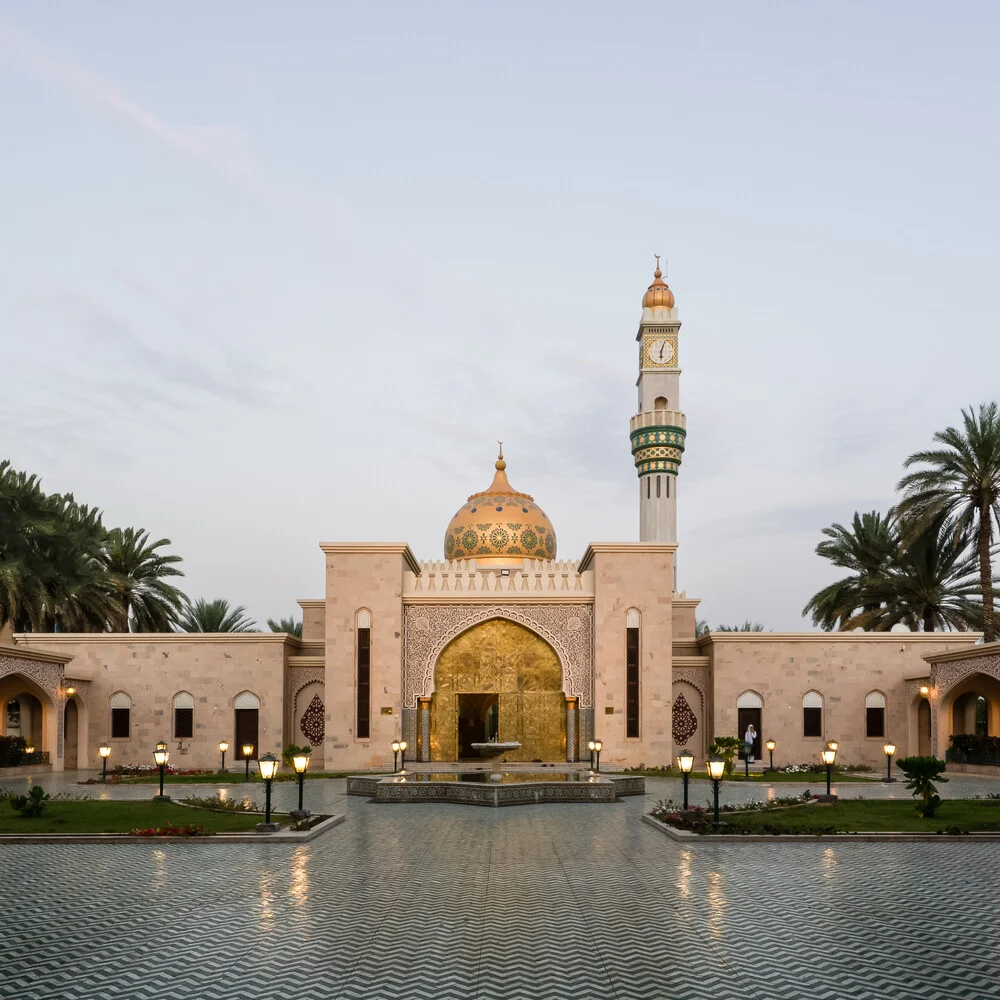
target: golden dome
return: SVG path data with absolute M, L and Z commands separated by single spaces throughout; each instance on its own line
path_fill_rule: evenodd
M 524 558 L 552 560 L 556 555 L 556 536 L 550 520 L 529 495 L 514 490 L 507 479 L 501 447 L 493 481 L 487 490 L 472 495 L 453 517 L 447 529 L 444 542 L 445 557 L 449 560 L 476 559 L 478 568 L 520 567 Z
M 663 279 L 659 264 L 659 256 L 657 256 L 657 264 L 654 274 L 654 281 L 648 288 L 643 298 L 642 303 L 643 308 L 673 308 L 675 304 L 675 298 L 667 284 Z

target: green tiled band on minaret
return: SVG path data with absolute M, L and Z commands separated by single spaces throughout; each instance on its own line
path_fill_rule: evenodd
M 656 425 L 641 428 L 631 432 L 630 437 L 633 457 L 638 476 L 658 472 L 665 472 L 677 475 L 685 446 L 686 430 L 682 427 L 671 425 Z

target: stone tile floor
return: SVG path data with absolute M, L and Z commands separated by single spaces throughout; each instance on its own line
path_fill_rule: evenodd
M 547 805 L 494 810 L 445 805 L 378 806 L 345 795 L 343 780 L 309 781 L 305 793 L 312 809 L 347 813 L 347 822 L 310 844 L 300 846 L 175 844 L 0 846 L 0 883 L 3 887 L 0 999 L 114 1000 L 389 998 L 668 998 L 705 1000 L 978 998 L 996 997 L 1000 980 L 1000 868 L 993 843 L 677 845 L 638 821 L 658 797 L 680 795 L 680 782 L 649 779 L 647 796 L 607 805 Z M 152 786 L 76 786 L 71 775 L 41 779 L 52 789 L 133 799 L 153 794 Z M 1000 789 L 990 779 L 958 778 L 943 788 L 952 797 Z M 842 785 L 847 795 L 907 797 L 902 785 Z M 723 789 L 729 801 L 767 792 L 733 783 Z M 277 807 L 290 807 L 296 790 L 291 784 L 276 787 Z M 698 782 L 691 800 L 707 799 L 711 786 Z M 801 786 L 781 784 L 774 792 L 787 795 Z M 212 794 L 213 786 L 197 785 L 196 794 Z

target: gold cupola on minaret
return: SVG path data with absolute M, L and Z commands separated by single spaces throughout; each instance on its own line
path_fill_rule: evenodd
M 556 557 L 556 536 L 550 520 L 530 495 L 514 490 L 507 478 L 501 444 L 493 481 L 487 490 L 473 494 L 451 519 L 444 540 L 444 553 L 447 560 L 475 559 L 479 568 L 490 569 L 520 567 L 525 558 L 551 560 Z
M 658 309 L 664 308 L 671 309 L 675 307 L 675 296 L 663 278 L 659 263 L 659 256 L 656 256 L 657 263 L 654 273 L 654 279 L 644 295 L 642 302 L 643 308 Z

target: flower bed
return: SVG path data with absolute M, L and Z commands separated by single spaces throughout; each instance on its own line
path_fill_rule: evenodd
M 169 825 L 161 827 L 152 827 L 143 829 L 135 828 L 129 831 L 131 835 L 142 837 L 156 837 L 161 836 L 184 837 L 207 836 L 207 833 L 202 825 L 186 824 L 180 826 L 174 825 Z

